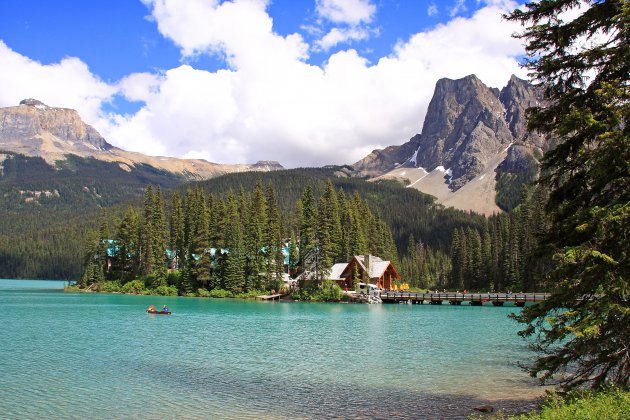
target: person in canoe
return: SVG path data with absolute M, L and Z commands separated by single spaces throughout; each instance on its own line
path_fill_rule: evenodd
M 163 305 L 162 312 L 169 312 L 169 308 L 165 305 Z
M 148 309 L 147 308 L 147 312 L 155 312 L 155 308 L 154 305 L 150 305 Z

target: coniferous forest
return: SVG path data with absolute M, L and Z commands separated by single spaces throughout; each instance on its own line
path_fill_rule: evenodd
M 303 262 L 314 258 L 311 246 L 321 250 L 317 257 L 319 272 L 338 262 L 347 262 L 352 255 L 367 252 L 392 261 L 404 282 L 415 288 L 463 290 L 541 290 L 535 279 L 536 266 L 531 257 L 545 224 L 543 198 L 535 189 L 523 190 L 512 211 L 489 217 L 445 208 L 435 204 L 433 198 L 393 181 L 370 182 L 345 176 L 344 168 L 334 167 L 299 169 L 262 173 L 250 172 L 226 175 L 206 181 L 182 184 L 182 180 L 142 168 L 130 173 L 114 165 L 81 158 L 71 159 L 60 168 L 52 169 L 40 159 L 16 155 L 5 160 L 0 185 L 3 216 L 0 222 L 0 278 L 39 278 L 76 280 L 86 275 L 86 249 L 99 254 L 99 270 L 89 265 L 86 279 L 115 278 L 124 283 L 138 276 L 156 275 L 162 280 L 174 268 L 178 274 L 165 283 L 178 285 L 180 294 L 199 288 L 226 287 L 216 279 L 224 277 L 230 249 L 243 247 L 244 263 L 232 256 L 243 290 L 266 285 L 277 276 L 266 274 L 262 283 L 254 274 L 271 272 L 274 251 L 283 246 L 285 255 L 291 244 L 294 253 L 289 272 L 294 277 L 307 269 Z M 139 249 L 110 257 L 107 269 L 105 253 L 116 251 L 115 245 L 108 250 L 95 245 L 99 240 L 126 241 Z M 162 231 L 148 249 L 144 234 Z M 203 250 L 211 248 L 228 251 L 204 258 Z M 252 201 L 258 202 L 257 219 L 251 213 Z M 147 207 L 153 199 L 157 200 L 155 212 Z M 231 217 L 241 222 L 238 226 L 229 223 Z M 146 185 L 153 185 L 148 201 Z M 227 228 L 240 232 L 235 238 Z M 184 235 L 186 239 L 174 239 L 176 234 Z M 146 218 L 158 218 L 151 225 Z
M 352 178 L 330 177 L 330 170 L 292 170 L 264 174 L 256 173 L 234 174 L 164 192 L 160 188 L 148 187 L 142 205 L 119 210 L 115 215 L 102 214 L 96 229 L 89 233 L 84 256 L 86 270 L 80 281 L 85 285 L 104 280 L 119 280 L 123 285 L 141 276 L 154 287 L 174 287 L 180 295 L 218 289 L 236 294 L 265 289 L 279 289 L 283 272 L 295 277 L 306 271 L 324 280 L 330 267 L 336 262 L 348 262 L 353 255 L 372 254 L 391 261 L 401 275 L 401 281 L 419 289 L 486 290 L 537 290 L 532 255 L 537 245 L 537 236 L 544 228 L 545 220 L 541 198 L 536 190 L 524 192 L 523 203 L 510 213 L 486 217 L 436 206 L 431 198 L 394 182 L 370 183 Z

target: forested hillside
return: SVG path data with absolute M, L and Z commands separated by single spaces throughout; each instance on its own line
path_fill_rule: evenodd
M 532 262 L 532 255 L 538 244 L 538 239 L 546 225 L 542 193 L 535 189 L 520 189 L 519 201 L 523 203 L 510 213 L 504 213 L 488 217 L 443 207 L 435 203 L 433 198 L 394 181 L 366 182 L 357 178 L 333 177 L 331 181 L 335 187 L 343 190 L 346 196 L 358 192 L 368 203 L 371 210 L 382 217 L 391 230 L 398 252 L 397 266 L 403 277 L 403 281 L 420 288 L 464 290 L 536 290 L 540 287 L 535 281 L 538 268 Z M 325 185 L 324 180 L 339 171 L 335 168 L 322 169 L 301 169 L 261 174 L 252 173 L 232 174 L 198 184 L 207 191 L 224 195 L 229 190 L 237 191 L 240 187 L 251 188 L 261 178 L 272 183 L 278 192 L 279 202 L 289 205 L 296 201 L 304 185 L 311 185 L 316 195 L 321 194 Z
M 140 219 L 142 200 L 147 185 L 160 186 L 164 201 L 164 216 L 169 222 L 173 211 L 171 202 L 175 194 L 184 199 L 192 191 L 202 191 L 205 196 L 225 200 L 228 196 L 243 197 L 255 189 L 257 184 L 272 188 L 276 196 L 282 239 L 300 236 L 298 204 L 306 186 L 310 188 L 316 205 L 330 185 L 341 204 L 358 200 L 373 217 L 387 227 L 395 247 L 386 257 L 393 260 L 404 281 L 416 287 L 465 289 L 535 289 L 528 265 L 528 257 L 537 242 L 535 235 L 544 219 L 535 194 L 524 195 L 526 203 L 512 212 L 488 218 L 435 205 L 433 198 L 394 181 L 369 182 L 344 176 L 344 168 L 334 167 L 298 169 L 273 172 L 250 172 L 231 174 L 205 181 L 185 184 L 169 174 L 141 167 L 131 172 L 121 169 L 118 165 L 76 157 L 66 161 L 62 167 L 52 168 L 39 158 L 29 158 L 18 155 L 5 155 L 0 183 L 0 205 L 4 216 L 0 221 L 0 278 L 51 278 L 78 279 L 84 272 L 85 265 L 84 254 L 87 229 L 98 229 L 100 213 L 109 226 L 108 235 L 114 234 L 129 205 L 135 207 Z M 343 261 L 349 254 L 347 250 L 331 258 L 333 263 Z M 350 252 L 367 251 L 379 254 L 372 249 L 358 248 Z
M 336 190 L 329 179 L 319 199 L 315 197 L 310 185 L 303 187 L 300 197 L 288 213 L 280 209 L 278 196 L 271 182 L 264 186 L 259 180 L 252 190 L 229 191 L 225 197 L 207 194 L 202 189 L 188 189 L 183 197 L 177 193 L 173 193 L 167 206 L 161 191 L 149 187 L 146 192 L 142 212 L 130 207 L 121 220 L 102 220 L 98 231 L 90 235 L 86 255 L 87 269 L 80 283 L 91 284 L 106 279 L 120 280 L 123 284 L 140 276 L 151 276 L 153 287 L 176 286 L 180 294 L 199 293 L 199 288 L 210 291 L 218 288 L 235 294 L 281 287 L 281 274 L 307 272 L 310 280 L 323 281 L 329 268 L 337 261 L 348 261 L 352 255 L 370 253 L 395 261 L 397 252 L 389 229 L 386 224 L 357 193 L 348 196 L 341 190 Z M 167 276 L 167 266 L 176 270 Z
M 130 170 L 123 170 L 118 164 L 73 156 L 53 167 L 40 158 L 3 152 L 0 156 L 0 235 L 0 278 L 76 279 L 81 273 L 83 263 L 81 257 L 86 229 L 94 224 L 101 209 L 142 197 L 147 184 L 154 184 L 168 187 L 178 185 L 183 180 L 166 172 L 158 171 L 151 167 L 140 165 Z
M 371 182 L 343 177 L 330 177 L 337 172 L 336 168 L 300 169 L 277 172 L 232 174 L 208 181 L 188 185 L 164 194 L 148 192 L 143 209 L 134 209 L 121 220 L 108 219 L 101 225 L 99 234 L 94 233 L 87 257 L 90 262 L 98 261 L 87 272 L 86 283 L 100 278 L 119 279 L 126 282 L 140 275 L 154 276 L 158 284 L 178 287 L 180 293 L 190 293 L 199 288 L 226 288 L 236 293 L 271 283 L 257 281 L 254 273 L 269 272 L 269 267 L 275 267 L 273 278 L 277 278 L 279 262 L 268 254 L 258 255 L 261 249 L 280 249 L 281 242 L 292 247 L 290 273 L 295 276 L 309 269 L 306 263 L 315 248 L 319 250 L 319 270 L 329 268 L 333 263 L 348 261 L 352 255 L 370 253 L 393 261 L 404 281 L 414 287 L 479 290 L 536 289 L 534 269 L 529 260 L 538 243 L 537 234 L 544 229 L 545 219 L 538 191 L 533 190 L 523 195 L 524 203 L 511 213 L 485 217 L 440 207 L 432 198 L 393 181 Z M 144 244 L 145 256 L 148 248 L 159 249 L 151 261 L 142 259 L 142 246 L 129 254 L 139 256 L 132 265 L 117 272 L 105 269 L 104 251 L 98 249 L 98 240 L 112 239 L 118 243 Z M 193 255 L 203 255 L 204 249 L 242 249 L 245 262 L 237 261 L 237 275 L 227 275 L 230 258 L 237 258 L 231 252 L 207 262 L 193 259 Z M 259 229 L 274 229 L 274 239 L 248 236 Z M 182 278 L 171 276 L 166 280 L 164 269 L 169 265 L 180 270 Z M 146 234 L 157 229 L 159 237 L 150 246 Z M 260 260 L 248 268 L 249 260 Z M 173 253 L 178 264 L 173 266 Z M 150 221 L 157 214 L 157 221 Z M 125 231 L 126 238 L 119 237 Z

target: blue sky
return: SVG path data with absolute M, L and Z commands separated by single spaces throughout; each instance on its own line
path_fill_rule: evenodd
M 523 76 L 517 60 L 523 51 L 520 42 L 508 36 L 519 29 L 499 17 L 517 5 L 509 0 L 459 0 L 437 1 L 403 0 L 56 0 L 24 0 L 3 2 L 0 17 L 0 106 L 13 106 L 26 97 L 36 97 L 51 106 L 75 108 L 115 146 L 150 154 L 202 158 L 221 163 L 253 162 L 262 159 L 279 160 L 285 167 L 352 163 L 375 148 L 403 143 L 419 131 L 436 81 L 442 77 L 459 78 L 475 72 L 489 86 L 502 87 L 513 73 Z

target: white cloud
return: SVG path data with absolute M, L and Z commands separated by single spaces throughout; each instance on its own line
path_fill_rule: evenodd
M 71 57 L 62 59 L 59 63 L 43 64 L 28 58 L 10 49 L 4 42 L 0 40 L 0 107 L 17 106 L 22 99 L 35 98 L 49 105 L 77 109 L 87 121 L 94 122 L 98 120 L 99 111 L 103 102 L 108 101 L 114 93 L 116 89 L 101 80 L 91 73 L 87 65 L 77 58 Z
M 316 0 L 316 11 L 319 16 L 332 22 L 353 25 L 357 25 L 361 23 L 368 23 L 372 21 L 374 14 L 376 10 L 376 6 L 369 0 Z
M 241 68 L 264 62 L 283 62 L 306 59 L 308 47 L 297 33 L 283 38 L 273 33 L 271 17 L 266 13 L 267 2 L 263 0 L 238 0 L 220 3 L 216 0 L 188 0 L 184 2 L 176 0 L 142 0 L 151 10 L 151 15 L 157 24 L 159 31 L 178 45 L 184 58 L 206 53 L 217 53 L 224 54 L 227 61 L 233 68 Z
M 210 51 L 217 48 L 235 64 L 231 69 L 212 73 L 185 65 L 156 76 L 132 75 L 121 82 L 122 92 L 133 100 L 144 98 L 146 105 L 134 116 L 111 119 L 107 131 L 112 141 L 132 146 L 136 150 L 181 156 L 202 157 L 219 162 L 252 162 L 262 159 L 274 159 L 289 167 L 300 166 L 353 163 L 375 148 L 402 143 L 419 131 L 436 82 L 441 77 L 459 78 L 474 73 L 491 86 L 504 86 L 512 73 L 523 75 L 515 57 L 523 53 L 520 43 L 509 36 L 519 28 L 501 19 L 502 9 L 486 6 L 469 19 L 459 18 L 426 32 L 419 33 L 396 46 L 392 55 L 371 64 L 354 50 L 341 51 L 331 55 L 323 68 L 308 64 L 301 57 L 299 44 L 273 33 L 272 28 L 254 25 L 254 46 L 246 47 L 233 40 L 244 26 L 217 32 L 212 43 L 194 41 L 199 33 L 189 24 L 190 40 L 179 31 L 162 32 L 181 46 L 183 55 L 190 51 Z M 175 18 L 161 13 L 153 13 L 160 28 L 167 28 L 160 21 L 172 22 Z M 257 20 L 267 21 L 261 9 L 256 9 Z M 176 21 L 188 21 L 178 8 Z
M 428 16 L 434 16 L 438 14 L 438 8 L 436 4 L 434 3 L 432 3 L 428 6 L 427 11 Z
M 465 4 L 465 0 L 456 0 L 455 4 L 449 10 L 449 14 L 452 18 L 462 12 L 467 11 L 467 8 Z
M 324 36 L 315 42 L 317 49 L 327 51 L 331 48 L 339 44 L 351 41 L 358 41 L 368 39 L 371 33 L 368 28 L 360 27 L 352 27 L 348 28 L 333 28 Z
M 77 108 L 113 145 L 153 155 L 201 157 L 220 163 L 245 163 L 260 160 L 277 160 L 288 167 L 351 163 L 363 157 L 373 149 L 402 143 L 419 132 L 437 80 L 442 77 L 459 78 L 475 72 L 487 85 L 499 87 L 505 85 L 512 73 L 523 75 L 515 58 L 524 52 L 519 42 L 510 36 L 518 27 L 501 19 L 501 8 L 483 7 L 469 19 L 458 18 L 399 43 L 391 54 L 371 64 L 354 49 L 331 54 L 324 66 L 311 65 L 305 61 L 307 46 L 300 35 L 280 36 L 274 32 L 263 1 L 237 0 L 233 2 L 201 1 L 146 0 L 160 32 L 180 47 L 183 58 L 197 54 L 218 53 L 228 58 L 229 68 L 212 72 L 185 65 L 154 74 L 142 73 L 128 75 L 114 86 L 100 82 L 78 59 L 67 59 L 49 67 L 32 61 L 0 44 L 0 103 L 11 106 L 24 97 L 34 96 L 51 104 Z M 110 115 L 97 120 L 99 106 L 115 93 L 143 104 L 133 115 Z

